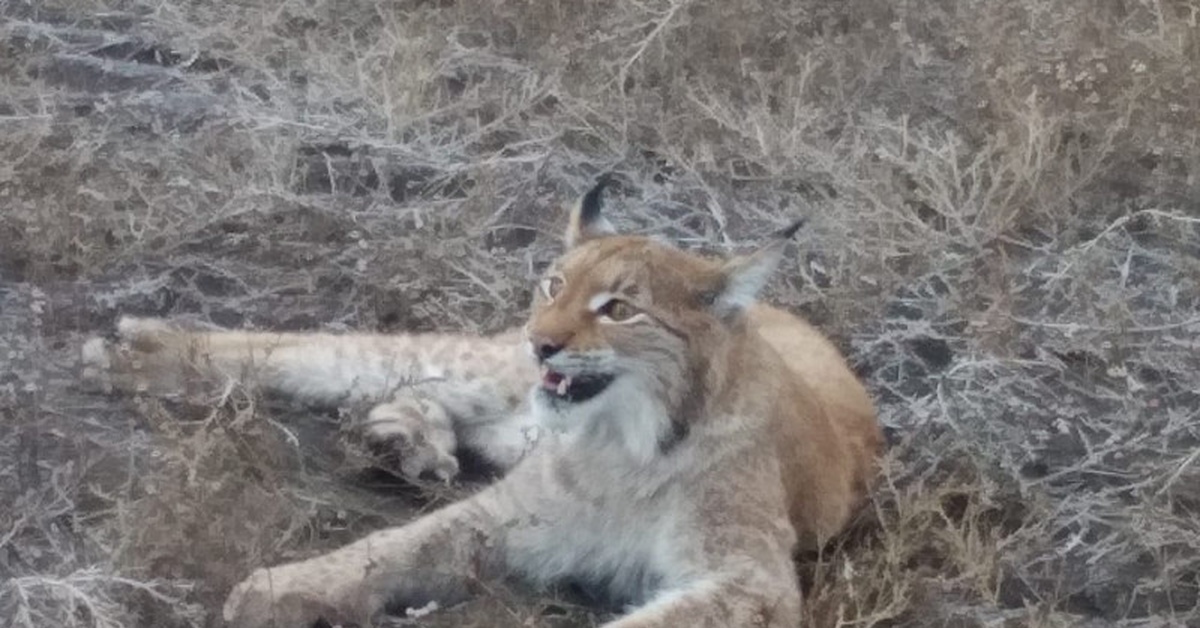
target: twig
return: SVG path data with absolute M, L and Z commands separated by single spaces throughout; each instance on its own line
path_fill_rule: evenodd
M 1200 458 L 1200 448 L 1196 448 L 1186 459 L 1183 460 L 1173 473 L 1169 476 L 1164 484 L 1155 494 L 1160 495 L 1167 491 L 1179 478 L 1185 470 Z
M 1195 317 L 1181 321 L 1161 324 L 1129 327 L 1099 326 L 1073 322 L 1062 323 L 1045 321 L 1038 321 L 1016 316 L 1007 317 L 1014 322 L 1024 325 L 1063 330 L 1068 336 L 1081 331 L 1112 332 L 1143 333 L 1153 333 L 1189 327 L 1195 325 L 1200 325 L 1200 316 Z
M 618 73 L 618 87 L 622 89 L 625 84 L 629 70 L 644 54 L 651 43 L 659 37 L 665 30 L 668 24 L 672 21 L 679 10 L 688 4 L 691 0 L 672 0 L 670 7 L 652 30 L 637 44 L 634 52 L 622 65 Z
M 1074 254 L 1073 258 L 1061 269 L 1049 275 L 1049 281 L 1057 281 L 1063 279 L 1079 258 L 1094 247 L 1100 240 L 1110 233 L 1124 226 L 1136 218 L 1143 216 L 1149 216 L 1193 224 L 1200 224 L 1200 218 L 1186 216 L 1157 209 L 1147 209 L 1134 212 L 1118 218 L 1111 223 L 1095 237 L 1080 245 L 1070 252 Z

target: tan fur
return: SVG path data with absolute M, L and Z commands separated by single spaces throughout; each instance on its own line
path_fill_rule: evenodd
M 839 351 L 815 328 L 794 315 L 767 305 L 757 304 L 748 309 L 744 325 L 758 334 L 733 339 L 740 345 L 726 360 L 715 359 L 707 365 L 710 389 L 729 389 L 730 398 L 774 397 L 779 401 L 769 409 L 779 437 L 774 440 L 783 469 L 783 481 L 788 494 L 790 519 L 808 549 L 839 532 L 864 498 L 882 440 L 874 406 L 862 384 L 849 368 Z M 570 273 L 588 275 L 586 283 L 570 282 L 577 294 L 591 294 L 609 289 L 623 278 L 633 276 L 668 307 L 686 303 L 691 295 L 718 281 L 719 265 L 640 237 L 607 237 L 585 252 L 577 252 L 562 265 Z M 562 308 L 536 313 L 529 327 L 532 335 L 559 338 L 569 335 L 573 344 L 584 349 L 599 345 L 602 328 L 580 303 L 574 308 Z M 716 347 L 729 340 L 722 337 L 698 341 Z M 718 396 L 709 402 L 718 405 L 734 401 Z M 763 374 L 754 378 L 746 376 L 758 369 Z
M 452 477 L 458 468 L 445 460 L 457 442 L 510 469 L 504 478 L 479 493 L 402 527 L 384 530 L 323 556 L 257 571 L 230 593 L 224 616 L 233 626 L 304 626 L 322 617 L 331 622 L 367 622 L 392 601 L 415 607 L 433 599 L 445 605 L 466 596 L 471 579 L 512 573 L 540 585 L 572 577 L 635 607 L 608 627 L 727 626 L 797 626 L 800 600 L 791 552 L 821 543 L 841 530 L 866 496 L 882 440 L 871 400 L 838 351 L 816 330 L 790 313 L 751 301 L 782 252 L 782 240 L 744 258 L 708 260 L 644 238 L 610 235 L 608 226 L 576 207 L 567 234 L 571 247 L 548 273 L 561 281 L 559 293 L 538 296 L 523 334 L 515 331 L 489 337 L 291 335 L 182 330 L 154 320 L 122 323 L 123 345 L 92 341 L 83 350 L 90 377 L 133 390 L 148 382 L 156 390 L 186 381 L 185 362 L 206 378 L 246 380 L 252 364 L 256 383 L 318 402 L 354 396 L 390 399 L 372 411 L 364 429 L 414 461 L 405 472 Z M 606 316 L 608 298 L 621 298 L 636 315 L 617 321 Z M 529 356 L 544 349 L 545 383 Z M 590 398 L 580 382 L 609 382 Z
M 868 491 L 875 470 L 875 461 L 883 443 L 874 405 L 861 383 L 845 363 L 839 351 L 817 330 L 791 314 L 769 306 L 758 306 L 751 312 L 750 323 L 782 359 L 783 365 L 794 379 L 782 408 L 780 434 L 777 443 L 790 503 L 789 513 L 805 547 L 813 547 L 837 534 L 849 520 Z

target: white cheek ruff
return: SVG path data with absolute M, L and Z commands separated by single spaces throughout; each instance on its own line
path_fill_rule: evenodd
M 538 423 L 548 429 L 571 436 L 589 447 L 614 445 L 625 451 L 632 459 L 641 464 L 650 462 L 660 452 L 660 444 L 672 427 L 667 411 L 659 399 L 628 374 L 618 378 L 598 395 L 584 402 L 565 404 L 554 403 L 537 389 L 532 391 L 531 398 L 534 415 Z

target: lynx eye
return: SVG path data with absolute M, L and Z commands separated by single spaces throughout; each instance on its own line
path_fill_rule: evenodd
M 543 279 L 540 284 L 540 288 L 545 298 L 553 300 L 561 291 L 565 282 L 560 276 L 554 275 Z
M 635 307 L 627 302 L 619 299 L 610 299 L 597 310 L 598 314 L 616 322 L 628 321 L 639 313 Z

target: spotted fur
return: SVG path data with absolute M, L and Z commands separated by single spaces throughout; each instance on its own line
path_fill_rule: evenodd
M 784 251 L 790 230 L 749 256 L 720 259 L 697 256 L 650 238 L 614 234 L 600 213 L 600 185 L 582 199 L 570 216 L 566 251 L 547 273 L 524 328 L 486 337 L 456 335 L 396 336 L 187 331 L 162 321 L 129 319 L 120 324 L 121 343 L 92 340 L 83 349 L 87 376 L 106 385 L 166 393 L 198 374 L 209 380 L 251 382 L 313 402 L 365 397 L 387 400 L 368 415 L 364 429 L 379 440 L 396 442 L 412 476 L 427 471 L 446 478 L 455 476 L 454 447 L 473 449 L 508 471 L 502 479 L 477 494 L 413 521 L 306 560 L 257 570 L 230 593 L 223 614 L 232 627 L 306 626 L 317 620 L 365 624 L 391 604 L 452 603 L 465 597 L 473 578 L 515 574 L 537 585 L 572 579 L 628 606 L 607 628 L 690 626 L 797 626 L 801 600 L 792 556 L 797 547 L 815 547 L 841 531 L 867 494 L 882 440 L 871 400 L 838 351 L 817 330 L 787 312 L 754 300 Z

